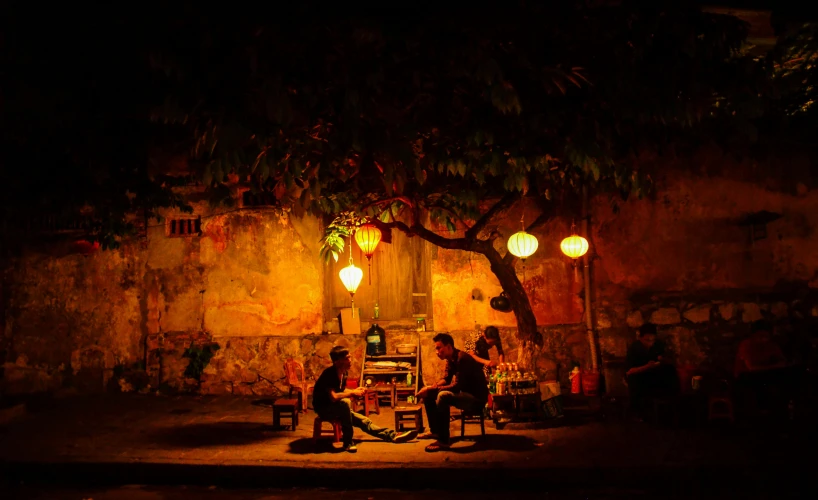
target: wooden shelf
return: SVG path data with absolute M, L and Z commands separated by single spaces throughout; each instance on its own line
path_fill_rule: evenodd
M 386 354 L 384 355 L 370 356 L 366 356 L 367 361 L 368 360 L 389 359 L 393 358 L 412 359 L 416 359 L 416 354 Z
M 415 370 L 411 369 L 405 370 L 397 370 L 393 371 L 389 370 L 384 370 L 367 369 L 363 370 L 363 374 L 377 374 L 390 375 L 415 373 Z

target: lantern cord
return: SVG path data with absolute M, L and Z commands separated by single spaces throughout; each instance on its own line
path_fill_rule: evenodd
M 352 242 L 351 244 L 352 238 L 352 232 L 350 232 L 349 237 L 349 263 L 351 267 L 354 263 L 353 262 L 353 255 Z M 354 307 L 354 292 L 350 292 L 351 302 L 351 317 L 354 317 L 355 308 Z

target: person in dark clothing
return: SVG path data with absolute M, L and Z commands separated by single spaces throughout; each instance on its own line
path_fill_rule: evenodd
M 450 448 L 450 434 L 449 430 L 450 410 L 452 406 L 470 413 L 482 412 L 488 398 L 488 389 L 482 367 L 470 354 L 455 348 L 452 337 L 444 332 L 433 337 L 437 356 L 446 363 L 444 376 L 433 385 L 424 387 L 415 395 L 419 399 L 423 399 L 431 431 L 418 437 L 437 440 L 425 448 L 428 453 Z
M 677 393 L 679 388 L 678 379 L 675 368 L 666 358 L 664 344 L 656 338 L 656 326 L 649 323 L 639 328 L 636 341 L 629 346 L 627 354 L 627 367 L 626 378 L 629 391 L 630 407 L 638 415 L 644 416 L 647 403 L 653 398 L 669 396 Z
M 799 391 L 800 370 L 795 364 L 788 362 L 781 349 L 771 336 L 774 327 L 767 320 L 758 320 L 751 324 L 751 335 L 740 343 L 734 365 L 734 372 L 738 399 L 742 408 L 753 412 L 760 407 L 766 407 L 781 416 L 785 416 L 788 401 L 792 400 Z
M 402 443 L 414 439 L 417 435 L 417 431 L 408 431 L 399 434 L 394 430 L 377 426 L 368 418 L 353 411 L 349 397 L 363 397 L 365 389 L 361 388 L 351 389 L 346 388 L 347 373 L 351 365 L 350 357 L 347 348 L 340 346 L 335 346 L 330 350 L 330 355 L 333 365 L 324 370 L 317 380 L 314 388 L 313 407 L 320 418 L 324 420 L 337 420 L 341 422 L 343 438 L 343 450 L 354 453 L 358 450 L 353 441 L 353 427 L 357 427 L 367 433 L 382 440 L 397 443 Z
M 479 331 L 474 333 L 471 337 L 466 340 L 464 349 L 467 353 L 471 354 L 473 358 L 484 366 L 483 369 L 487 379 L 491 373 L 491 368 L 504 361 L 504 353 L 498 328 L 493 326 L 488 326 L 482 334 Z M 493 346 L 497 349 L 498 360 L 496 363 L 490 359 L 489 351 Z

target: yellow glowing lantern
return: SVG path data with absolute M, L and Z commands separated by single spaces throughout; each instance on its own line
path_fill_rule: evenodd
M 589 243 L 585 238 L 576 234 L 572 234 L 572 235 L 562 240 L 560 247 L 563 253 L 567 256 L 575 260 L 580 257 L 586 254 L 589 248 Z
M 523 280 L 525 283 L 525 259 L 534 254 L 538 248 L 538 240 L 534 235 L 530 234 L 525 231 L 524 218 L 521 218 L 522 230 L 512 235 L 507 241 L 507 248 L 511 254 L 521 259 L 523 263 Z
M 508 239 L 507 244 L 508 250 L 515 256 L 523 260 L 524 260 L 534 254 L 538 248 L 538 241 L 535 236 L 523 230 L 514 234 Z
M 350 258 L 350 264 L 339 272 L 340 278 L 348 292 L 352 295 L 356 292 L 362 279 L 362 270 L 353 264 Z
M 352 314 L 354 318 L 354 295 L 361 282 L 363 273 L 361 269 L 354 265 L 352 255 L 351 240 L 350 243 L 350 250 L 349 265 L 340 271 L 339 276 L 344 286 L 350 294 L 351 300 Z
M 525 262 L 525 259 L 534 254 L 538 248 L 538 241 L 535 236 L 526 232 L 524 222 L 524 217 L 521 217 L 521 223 L 522 227 L 521 231 L 514 234 L 507 240 L 507 247 L 510 253 Z
M 367 258 L 369 273 L 369 281 L 371 285 L 371 258 L 375 250 L 381 239 L 381 232 L 374 224 L 365 224 L 358 228 L 355 234 L 355 239 L 359 247 Z

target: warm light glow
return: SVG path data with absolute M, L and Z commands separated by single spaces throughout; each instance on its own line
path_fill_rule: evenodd
M 358 245 L 366 257 L 370 259 L 374 253 L 375 250 L 381 239 L 381 232 L 377 227 L 372 224 L 365 224 L 358 228 L 355 234 L 355 239 Z
M 589 248 L 588 242 L 585 238 L 575 234 L 574 234 L 562 240 L 560 247 L 563 253 L 572 259 L 576 259 L 586 254 Z
M 347 267 L 343 268 L 339 273 L 340 278 L 344 285 L 351 295 L 355 293 L 362 279 L 363 271 L 352 263 L 351 262 Z
M 535 253 L 538 247 L 538 241 L 535 236 L 524 231 L 520 231 L 512 235 L 507 242 L 507 248 L 513 255 L 524 260 Z

